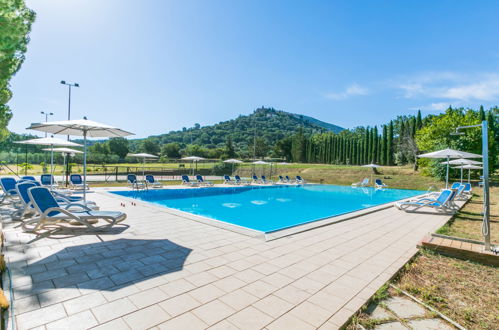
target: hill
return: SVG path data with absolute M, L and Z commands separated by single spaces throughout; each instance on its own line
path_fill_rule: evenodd
M 303 129 L 305 134 L 311 134 L 330 131 L 338 133 L 344 129 L 340 127 L 308 116 L 289 113 L 271 108 L 262 108 L 256 109 L 251 115 L 241 115 L 235 119 L 221 122 L 217 124 L 202 127 L 198 124 L 191 128 L 185 128 L 181 130 L 147 138 L 160 145 L 174 142 L 184 145 L 192 144 L 210 148 L 224 147 L 229 135 L 238 150 L 244 150 L 253 145 L 255 137 L 263 138 L 267 144 L 272 145 L 277 141 L 287 136 L 294 134 L 299 128 Z M 137 145 L 141 140 L 133 140 L 131 145 Z

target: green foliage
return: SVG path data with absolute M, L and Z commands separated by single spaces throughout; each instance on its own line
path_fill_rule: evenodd
M 118 138 L 120 137 L 116 138 L 111 138 L 108 142 L 110 152 L 117 155 L 120 159 L 124 159 L 128 153 L 129 151 L 128 144 L 128 140 L 124 138 Z
M 170 143 L 163 145 L 161 148 L 161 154 L 164 158 L 165 157 L 172 159 L 176 159 L 181 157 L 180 150 L 180 145 L 177 143 Z
M 149 138 L 142 141 L 141 151 L 143 151 L 143 152 L 155 155 L 159 153 L 160 151 L 160 146 L 158 142 L 150 138 Z
M 31 25 L 35 19 L 35 13 L 31 10 L 27 8 L 23 0 L 0 0 L 0 27 L 1 31 L 0 46 L 0 141 L 3 141 L 9 134 L 6 127 L 12 116 L 12 112 L 7 104 L 13 94 L 9 89 L 9 81 L 16 73 L 20 68 L 25 58 L 25 54 L 29 40 L 29 33 L 31 29 Z
M 225 148 L 223 153 L 222 156 L 223 159 L 228 159 L 236 157 L 236 153 L 235 149 L 231 136 L 228 136 L 226 142 Z

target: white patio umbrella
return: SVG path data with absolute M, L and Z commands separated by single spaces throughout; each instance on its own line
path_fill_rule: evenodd
M 86 186 L 86 168 L 87 152 L 86 143 L 87 137 L 122 137 L 132 135 L 134 134 L 105 124 L 104 124 L 85 119 L 61 121 L 57 121 L 41 123 L 33 123 L 28 129 L 57 134 L 79 136 L 83 136 L 84 140 L 84 157 L 83 161 L 84 171 L 84 186 Z M 83 192 L 84 201 L 86 202 L 86 188 Z
M 232 174 L 234 171 L 234 164 L 238 164 L 243 163 L 243 161 L 236 159 L 228 159 L 223 161 L 225 163 L 231 163 L 232 165 Z
M 155 159 L 159 158 L 158 156 L 150 154 L 144 153 L 138 153 L 134 154 L 130 154 L 126 155 L 129 156 L 141 158 L 143 159 L 143 180 L 145 180 L 145 164 L 146 158 L 150 158 Z
M 476 154 L 470 153 L 452 149 L 444 149 L 437 151 L 428 153 L 420 155 L 417 156 L 420 158 L 443 158 L 447 159 L 446 176 L 446 188 L 448 188 L 449 165 L 448 163 L 452 157 L 452 159 L 463 158 L 480 158 L 483 156 Z
M 456 167 L 453 168 L 460 168 L 461 170 L 461 184 L 463 181 L 463 166 L 466 165 L 475 165 L 482 164 L 482 162 L 472 160 L 468 159 L 460 158 L 462 159 L 457 159 L 444 162 L 440 163 L 443 164 L 456 165 L 460 165 Z
M 373 169 L 381 167 L 382 166 L 372 163 L 364 165 L 360 166 L 362 167 L 371 168 Z M 372 180 L 373 174 L 371 171 L 371 182 Z
M 260 160 L 258 161 L 254 161 L 253 164 L 256 165 L 270 165 L 270 163 Z M 263 170 L 262 168 L 262 172 L 263 174 Z M 253 174 L 256 175 L 256 173 Z
M 66 162 L 70 161 L 67 159 L 70 155 L 72 156 L 75 154 L 79 153 L 80 154 L 84 152 L 78 150 L 69 148 L 63 148 L 65 147 L 61 148 L 55 148 L 54 147 L 53 152 L 58 152 L 63 154 L 64 155 L 63 160 L 64 158 L 63 168 L 66 168 Z M 49 148 L 47 148 L 42 150 L 46 151 L 50 151 L 51 149 Z
M 453 167 L 456 168 L 460 168 L 461 170 L 461 184 L 462 182 L 462 175 L 463 169 L 468 169 L 468 183 L 470 183 L 470 177 L 471 169 L 484 169 L 482 168 L 484 167 L 475 165 L 469 164 L 468 165 L 464 165 Z
M 53 158 L 54 150 L 54 146 L 82 146 L 79 144 L 75 143 L 65 140 L 57 138 L 52 137 L 47 137 L 27 140 L 14 142 L 14 143 L 32 145 L 39 145 L 50 146 L 50 148 L 43 150 L 47 150 L 51 151 L 51 170 L 50 172 L 52 176 L 53 174 L 53 168 L 54 156 Z M 51 187 L 52 185 L 52 180 L 51 182 Z
M 204 160 L 205 158 L 197 156 L 189 156 L 181 158 L 181 160 L 191 160 L 193 165 L 196 163 L 196 171 L 197 169 L 197 162 L 201 160 Z M 192 175 L 194 175 L 194 167 L 192 167 L 193 172 Z

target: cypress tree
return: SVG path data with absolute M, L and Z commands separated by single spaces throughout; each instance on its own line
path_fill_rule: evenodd
M 422 119 L 421 112 L 419 109 L 418 112 L 416 119 L 416 130 L 418 130 L 422 128 L 423 124 Z
M 368 128 L 367 127 L 366 134 L 367 137 L 366 142 L 366 150 L 367 148 L 365 155 L 365 160 L 366 164 L 370 162 L 371 154 L 371 130 Z
M 484 109 L 482 105 L 481 105 L 479 109 L 480 123 L 485 120 L 486 117 Z
M 387 160 L 387 127 L 385 124 L 383 127 L 382 135 L 381 154 L 381 164 L 383 165 L 387 165 L 388 161 Z
M 390 121 L 389 128 L 388 127 L 387 146 L 387 150 L 386 148 L 387 154 L 386 158 L 387 160 L 387 164 L 391 166 L 393 165 L 393 132 L 394 128 L 393 125 L 393 121 Z
M 373 158 L 372 156 L 373 163 L 376 163 L 378 158 L 378 131 L 377 126 L 375 126 L 373 132 Z

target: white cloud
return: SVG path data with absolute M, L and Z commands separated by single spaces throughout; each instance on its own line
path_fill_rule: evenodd
M 336 100 L 340 100 L 348 98 L 352 96 L 366 95 L 369 94 L 369 90 L 366 88 L 359 85 L 355 83 L 354 83 L 349 86 L 343 91 L 339 92 L 333 92 L 325 94 L 324 96 L 329 99 Z
M 447 103 L 451 101 L 490 101 L 499 100 L 499 74 L 492 73 L 468 75 L 446 72 L 441 73 L 430 73 L 417 75 L 411 78 L 405 79 L 405 81 L 397 84 L 396 88 L 402 90 L 404 98 L 436 98 L 449 100 Z
M 448 102 L 438 102 L 436 103 L 432 103 L 427 105 L 423 105 L 418 107 L 412 107 L 409 109 L 413 110 L 432 111 L 440 112 L 449 108 L 449 106 L 457 106 L 457 104 L 451 104 Z

